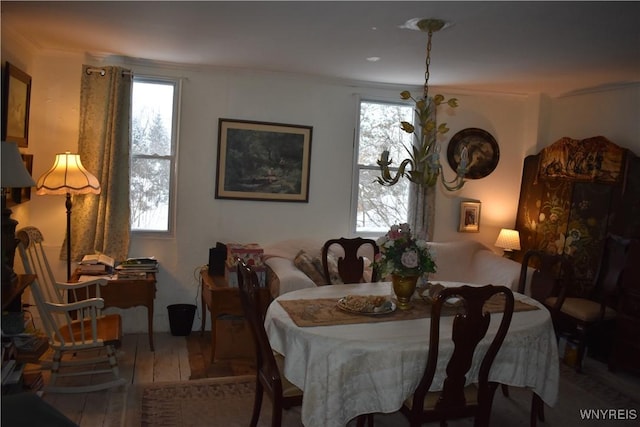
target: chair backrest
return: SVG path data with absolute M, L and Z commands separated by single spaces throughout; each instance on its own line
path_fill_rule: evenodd
M 379 252 L 379 248 L 375 240 L 356 237 L 358 238 L 347 238 L 331 239 L 325 242 L 322 249 L 322 259 L 324 274 L 327 280 L 331 280 L 328 257 L 331 246 L 338 245 L 341 249 L 344 255 L 338 257 L 337 263 L 338 273 L 343 283 L 359 283 L 364 281 L 365 265 L 363 253 L 366 253 L 367 247 L 369 247 L 369 254 L 373 257 L 369 260 L 373 262 L 376 256 Z M 371 282 L 378 282 L 378 275 L 376 269 L 372 269 Z
M 42 243 L 44 239 L 42 234 L 38 228 L 29 226 L 18 230 L 16 234 L 18 241 L 18 248 L 23 265 L 25 273 L 36 275 L 36 279 L 31 283 L 30 290 L 39 313 L 42 326 L 50 341 L 62 345 L 86 344 L 86 340 L 75 342 L 77 338 L 70 335 L 63 335 L 62 330 L 69 327 L 74 320 L 71 315 L 72 311 L 61 309 L 57 311 L 56 307 L 62 307 L 67 301 L 66 293 L 60 290 L 48 260 Z M 96 318 L 101 316 L 101 309 L 93 307 L 86 307 L 75 310 L 76 319 L 90 317 Z M 100 298 L 100 286 L 95 286 L 94 291 L 96 298 Z M 75 301 L 82 300 L 75 294 Z M 92 337 L 91 341 L 96 341 L 98 337 Z M 82 311 L 87 309 L 91 313 L 86 313 Z
M 473 356 L 479 343 L 486 335 L 491 322 L 491 315 L 483 309 L 486 301 L 496 294 L 504 294 L 505 308 L 497 330 L 482 358 L 478 373 L 478 410 L 489 414 L 493 393 L 490 389 L 488 378 L 492 364 L 506 335 L 512 318 L 514 307 L 514 299 L 512 291 L 508 287 L 488 285 L 480 287 L 467 285 L 459 287 L 442 289 L 432 307 L 428 357 L 426 367 L 422 378 L 414 393 L 413 406 L 417 412 L 422 412 L 425 396 L 431 386 L 437 368 L 440 342 L 440 326 L 446 301 L 453 297 L 460 299 L 456 304 L 458 312 L 453 319 L 452 336 L 454 348 L 446 366 L 446 375 L 440 395 L 434 411 L 441 413 L 444 418 L 462 413 L 471 404 L 466 401 L 464 389 L 468 373 L 473 364 Z
M 240 298 L 245 318 L 248 323 L 254 342 L 256 353 L 256 366 L 258 375 L 268 382 L 272 388 L 272 392 L 276 395 L 282 395 L 282 381 L 275 358 L 264 327 L 264 322 L 260 299 L 259 282 L 257 275 L 254 270 L 241 259 L 237 257 L 237 270 Z
M 543 251 L 531 250 L 526 252 L 523 258 L 518 288 L 518 292 L 525 293 L 525 287 L 527 276 L 527 271 L 529 267 L 533 267 L 535 272 L 531 275 L 530 292 L 530 296 L 538 301 L 543 303 L 548 298 L 552 296 L 556 296 L 571 283 L 573 275 L 573 268 L 571 263 L 565 255 L 550 254 Z
M 19 241 L 18 244 L 19 251 L 26 274 L 35 274 L 42 294 L 46 301 L 60 303 L 65 302 L 65 295 L 55 286 L 56 280 L 50 265 L 47 259 L 43 244 L 44 239 L 42 234 L 38 228 L 30 226 L 18 229 L 16 235 Z
M 600 302 L 602 311 L 608 306 L 615 307 L 622 273 L 627 263 L 627 257 L 629 249 L 631 245 L 632 239 L 610 234 L 605 239 L 603 254 L 598 269 L 596 284 L 591 298 Z
M 68 314 L 54 313 L 47 309 L 46 303 L 64 303 L 65 295 L 56 288 L 54 276 L 42 244 L 44 238 L 40 230 L 34 227 L 25 227 L 17 231 L 16 235 L 18 239 L 18 248 L 23 265 L 26 274 L 35 274 L 36 278 L 29 288 L 39 313 L 42 326 L 50 341 L 64 342 L 64 338 L 59 333 L 60 326 L 66 322 L 72 322 Z

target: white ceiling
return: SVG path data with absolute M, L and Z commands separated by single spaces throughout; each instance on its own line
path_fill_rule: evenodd
M 450 27 L 434 35 L 430 83 L 437 86 L 516 93 L 545 93 L 553 96 L 605 86 L 622 85 L 640 81 L 640 2 L 489 2 L 373 1 L 337 2 L 313 1 L 279 2 L 264 1 L 128 2 L 15 2 L 2 0 L 2 30 L 20 34 L 38 49 L 87 52 L 109 63 L 109 56 L 126 57 L 155 62 L 281 71 L 360 81 L 421 86 L 424 80 L 426 34 L 400 27 L 411 18 L 439 18 L 452 23 Z M 367 57 L 380 57 L 376 62 L 367 61 Z

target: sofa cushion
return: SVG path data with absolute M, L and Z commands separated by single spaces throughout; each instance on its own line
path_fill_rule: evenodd
M 300 250 L 294 260 L 294 265 L 303 272 L 318 286 L 326 285 L 330 283 L 337 284 L 341 284 L 343 283 L 339 276 L 336 257 L 333 253 L 329 252 L 327 256 L 328 268 L 330 277 L 328 280 L 324 275 L 323 266 L 321 257 L 319 253 L 304 251 L 306 250 Z
M 311 279 L 317 286 L 326 285 L 328 282 L 321 270 L 323 270 L 321 261 L 319 256 L 315 256 L 301 249 L 294 260 L 294 265 Z
M 305 274 L 294 265 L 293 259 L 278 257 L 270 257 L 265 260 L 265 263 L 272 272 L 274 277 L 269 281 L 269 285 L 271 293 L 274 298 L 285 293 L 300 289 L 315 287 L 315 283 Z

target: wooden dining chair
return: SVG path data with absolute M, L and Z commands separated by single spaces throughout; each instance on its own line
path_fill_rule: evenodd
M 25 273 L 38 276 L 29 287 L 41 318 L 43 328 L 48 338 L 49 346 L 54 350 L 50 380 L 46 388 L 47 392 L 72 393 L 81 393 L 101 390 L 125 384 L 125 379 L 120 377 L 116 351 L 122 339 L 122 322 L 119 314 L 103 314 L 104 301 L 100 296 L 100 287 L 107 284 L 107 279 L 97 279 L 76 283 L 56 282 L 42 244 L 44 239 L 40 231 L 34 227 L 25 227 L 17 231 L 19 252 L 24 266 Z M 66 303 L 68 293 L 74 294 L 76 302 Z M 77 290 L 94 297 L 85 299 L 79 298 Z M 91 356 L 82 357 L 81 352 Z
M 618 286 L 625 265 L 630 239 L 610 234 L 606 238 L 597 271 L 595 285 L 588 295 L 580 296 L 573 295 L 571 288 L 573 273 L 569 259 L 560 255 L 551 255 L 537 251 L 528 251 L 523 259 L 523 269 L 536 257 L 539 262 L 532 276 L 530 289 L 532 297 L 548 307 L 552 315 L 557 333 L 563 332 L 571 334 L 577 342 L 577 360 L 575 366 L 577 372 L 582 372 L 582 361 L 586 351 L 587 341 L 592 330 L 615 318 Z M 523 285 L 523 272 L 520 279 L 519 290 Z
M 284 361 L 283 356 L 272 350 L 264 326 L 263 313 L 261 307 L 258 277 L 254 270 L 241 259 L 237 257 L 237 271 L 241 302 L 246 320 L 249 325 L 255 346 L 256 354 L 256 385 L 254 403 L 250 426 L 255 427 L 259 419 L 264 391 L 268 394 L 272 401 L 272 412 L 271 427 L 279 427 L 282 423 L 282 411 L 294 406 L 301 405 L 303 396 L 302 391 L 286 379 L 283 373 Z
M 373 262 L 376 256 L 379 252 L 379 248 L 375 240 L 357 237 L 355 238 L 345 238 L 331 239 L 325 242 L 323 246 L 321 256 L 324 274 L 330 284 L 336 284 L 331 282 L 330 265 L 330 250 L 334 245 L 338 246 L 337 271 L 342 283 L 359 283 L 365 281 L 378 282 L 378 275 L 376 269 L 373 267 L 370 279 L 365 279 L 365 258 L 363 255 L 369 246 L 369 254 L 373 257 L 368 261 Z
M 514 307 L 514 299 L 512 291 L 507 287 L 490 285 L 475 287 L 465 285 L 454 288 L 446 288 L 440 292 L 432 306 L 428 356 L 423 376 L 413 394 L 404 401 L 401 411 L 408 419 L 412 427 L 416 427 L 430 421 L 440 421 L 441 425 L 446 425 L 446 419 L 474 416 L 474 426 L 488 426 L 494 394 L 498 384 L 489 380 L 489 373 L 494 360 L 504 340 L 512 318 Z M 445 303 L 451 298 L 458 298 L 458 311 L 453 318 L 452 337 L 454 347 L 446 366 L 446 376 L 441 391 L 430 391 L 437 368 L 440 351 L 440 331 Z M 504 295 L 505 307 L 497 330 L 482 358 L 479 368 L 477 383 L 465 385 L 478 343 L 486 336 L 491 320 L 491 315 L 483 309 L 485 302 L 498 293 Z

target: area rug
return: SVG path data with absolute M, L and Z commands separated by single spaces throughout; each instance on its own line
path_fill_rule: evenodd
M 127 409 L 127 426 L 197 427 L 214 426 L 237 427 L 249 425 L 254 395 L 254 377 L 249 375 L 235 377 L 213 378 L 167 383 L 156 383 L 132 387 L 129 403 L 134 406 Z M 628 415 L 633 411 L 640 416 L 640 397 L 603 383 L 598 377 L 575 373 L 571 368 L 561 366 L 560 399 L 554 407 L 545 407 L 546 422 L 542 426 L 574 426 L 584 424 L 584 410 L 597 410 L 624 409 Z M 510 397 L 505 397 L 499 389 L 496 393 L 492 411 L 491 425 L 499 426 L 510 425 L 528 425 L 531 395 L 529 390 L 510 387 Z M 409 425 L 401 414 L 375 414 L 375 427 L 399 427 Z M 283 427 L 302 427 L 299 407 L 283 412 Z M 259 426 L 270 426 L 270 399 L 264 396 Z M 449 421 L 449 427 L 470 426 L 474 423 L 470 419 Z M 637 425 L 638 419 L 615 420 L 616 425 Z M 586 423 L 594 426 L 610 424 L 601 420 Z M 349 426 L 356 424 L 352 421 Z

